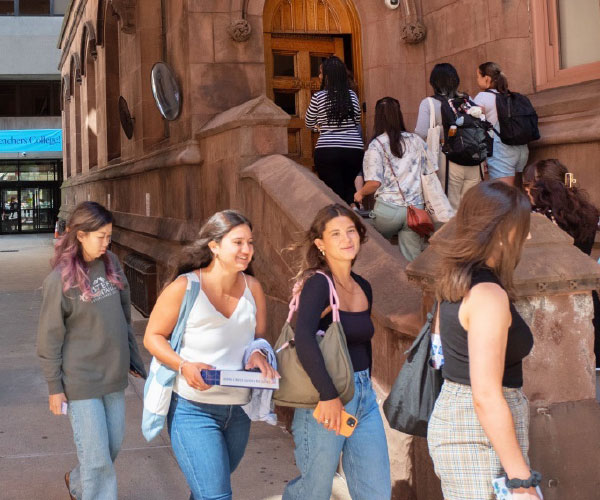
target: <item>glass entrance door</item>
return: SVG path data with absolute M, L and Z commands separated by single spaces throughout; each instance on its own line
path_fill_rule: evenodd
M 54 205 L 53 190 L 49 188 L 38 188 L 38 208 L 37 229 L 40 230 L 54 229 L 55 220 L 54 215 Z
M 19 232 L 19 215 L 20 215 L 18 198 L 19 192 L 15 189 L 0 189 L 1 217 L 1 224 L 0 231 L 3 233 L 15 233 Z
M 20 191 L 21 196 L 20 200 L 21 204 L 20 206 L 21 232 L 30 232 L 36 230 L 36 224 L 37 216 L 36 209 L 37 201 L 36 203 L 37 188 L 21 188 Z
M 53 211 L 54 205 L 53 201 L 52 190 L 48 188 L 29 187 L 20 189 L 20 223 L 22 232 L 28 232 L 52 229 L 54 224 L 53 215 Z

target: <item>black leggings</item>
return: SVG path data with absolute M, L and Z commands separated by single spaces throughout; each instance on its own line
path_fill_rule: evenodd
M 314 156 L 315 168 L 320 179 L 337 194 L 348 204 L 352 203 L 355 191 L 354 181 L 358 173 L 361 171 L 364 151 L 360 149 L 336 147 L 326 147 L 324 148 L 316 148 Z

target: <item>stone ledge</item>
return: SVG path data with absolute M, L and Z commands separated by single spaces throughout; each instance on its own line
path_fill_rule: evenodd
M 197 135 L 198 138 L 203 138 L 215 135 L 231 129 L 260 125 L 264 125 L 286 127 L 290 120 L 290 116 L 263 94 L 242 104 L 229 109 L 219 114 L 210 120 L 200 131 Z
M 197 141 L 189 140 L 159 151 L 156 151 L 141 157 L 128 160 L 91 172 L 86 175 L 79 175 L 66 179 L 62 184 L 61 189 L 84 184 L 129 176 L 142 173 L 161 168 L 178 167 L 189 165 L 201 165 L 203 162 L 200 152 L 200 148 Z
M 113 240 L 117 245 L 131 249 L 137 253 L 149 257 L 159 263 L 167 263 L 174 254 L 181 248 L 180 244 L 175 243 L 162 240 L 125 229 L 117 227 L 113 229 Z
M 531 218 L 531 239 L 526 241 L 521 259 L 516 269 L 514 278 L 515 294 L 518 298 L 530 296 L 562 294 L 581 293 L 600 288 L 600 269 L 595 260 L 586 255 L 574 246 L 572 238 L 541 214 L 533 214 Z M 406 268 L 411 281 L 418 283 L 428 292 L 432 290 L 440 257 L 435 248 L 444 244 L 445 239 L 454 229 L 454 222 L 452 219 L 431 238 L 429 247 Z
M 538 114 L 541 139 L 530 144 L 531 149 L 552 145 L 580 143 L 600 140 L 600 79 L 568 86 L 549 89 L 531 94 L 529 97 Z

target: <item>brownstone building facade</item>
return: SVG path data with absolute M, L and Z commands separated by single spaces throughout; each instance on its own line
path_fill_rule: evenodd
M 275 337 L 286 314 L 293 256 L 282 252 L 310 222 L 317 209 L 337 198 L 309 170 L 315 138 L 302 123 L 312 92 L 318 88 L 318 67 L 322 58 L 332 54 L 342 57 L 355 78 L 364 112 L 364 129 L 370 133 L 375 102 L 386 94 L 400 99 L 408 127 L 414 126 L 420 100 L 432 92 L 427 82 L 432 65 L 446 60 L 456 66 L 462 78 L 461 89 L 473 94 L 477 91 L 475 74 L 478 64 L 492 59 L 503 67 L 512 88 L 530 96 L 539 113 L 542 139 L 532 146 L 531 158 L 556 157 L 566 163 L 600 206 L 600 187 L 595 164 L 600 152 L 600 45 L 595 38 L 600 30 L 600 9 L 596 0 L 403 0 L 387 2 L 380 0 L 72 0 L 60 35 L 64 145 L 61 217 L 66 218 L 76 203 L 89 199 L 102 203 L 115 213 L 114 249 L 132 270 L 132 278 L 141 280 L 133 301 L 144 310 L 150 307 L 171 254 L 184 242 L 193 239 L 201 221 L 216 210 L 232 207 L 244 210 L 254 222 L 258 248 L 254 268 L 268 295 L 271 338 Z M 356 266 L 373 284 L 376 297 L 373 312 L 376 329 L 374 377 L 385 393 L 399 370 L 406 350 L 422 322 L 422 290 L 406 275 L 406 260 L 381 236 L 370 230 L 369 240 Z M 412 440 L 390 431 L 396 498 L 438 499 L 440 490 L 431 490 L 431 468 Z M 163 120 L 154 100 L 150 74 L 158 60 L 170 65 L 180 88 L 181 112 L 175 120 Z M 576 293 L 587 298 L 579 314 L 590 315 L 589 283 L 572 289 L 562 273 L 563 287 L 550 288 L 556 293 Z M 588 339 L 578 355 L 589 377 L 593 378 L 590 321 L 582 334 Z M 550 488 L 548 498 L 567 498 L 577 477 L 562 477 L 562 488 Z M 126 102 L 130 114 L 131 138 L 120 125 L 119 99 Z M 541 398 L 539 405 L 572 403 L 565 391 L 556 397 Z M 588 400 L 593 387 L 591 382 L 571 399 Z M 583 263 L 578 275 L 596 276 Z M 598 484 L 589 480 L 589 490 Z

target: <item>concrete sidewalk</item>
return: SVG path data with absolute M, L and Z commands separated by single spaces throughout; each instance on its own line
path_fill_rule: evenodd
M 63 479 L 65 473 L 77 463 L 70 424 L 67 418 L 52 415 L 48 409 L 47 386 L 41 373 L 35 352 L 36 331 L 41 300 L 41 283 L 48 273 L 53 241 L 51 235 L 13 235 L 0 237 L 0 376 L 0 500 L 66 500 L 68 496 Z M 131 383 L 126 392 L 126 435 L 122 450 L 116 462 L 120 500 L 188 500 L 189 490 L 172 454 L 166 430 L 150 444 L 146 442 L 140 431 L 142 408 L 143 380 L 130 378 Z M 280 500 L 285 483 L 298 474 L 294 463 L 292 438 L 285 430 L 258 422 L 252 426 L 250 440 L 243 461 L 232 477 L 234 500 Z M 349 498 L 343 478 L 336 478 L 333 499 L 342 500 Z M 137 313 L 135 325 L 140 341 L 146 321 Z

